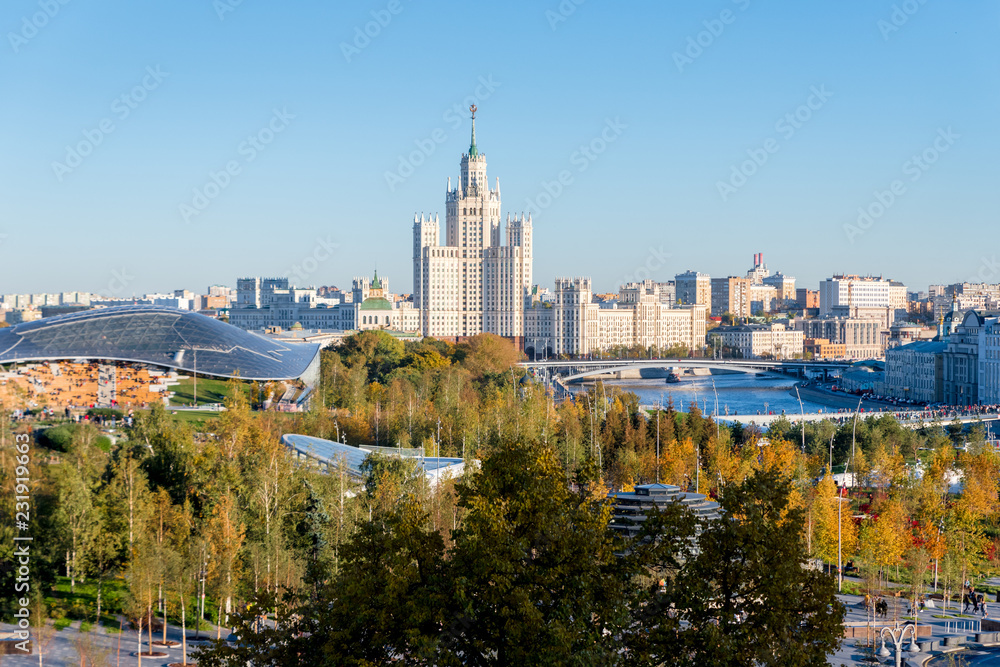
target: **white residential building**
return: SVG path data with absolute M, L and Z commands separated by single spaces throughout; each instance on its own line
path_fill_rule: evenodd
M 615 302 L 604 304 L 595 302 L 591 280 L 587 278 L 560 278 L 555 281 L 554 298 L 551 303 L 536 303 L 525 311 L 524 349 L 529 355 L 548 356 L 556 354 L 585 355 L 619 346 L 657 347 L 663 349 L 679 344 L 692 351 L 704 345 L 706 309 L 703 305 L 673 307 L 661 301 L 661 285 L 650 280 L 623 285 Z
M 901 283 L 879 277 L 851 275 L 836 275 L 820 283 L 820 316 L 828 316 L 871 317 L 883 320 L 884 327 L 889 328 L 897 319 L 906 320 L 908 301 L 906 286 Z
M 501 198 L 498 178 L 494 189 L 489 188 L 485 155 L 478 153 L 475 131 L 475 106 L 472 110 L 472 137 L 469 151 L 461 158 L 459 182 L 453 190 L 450 177 L 446 194 L 445 239 L 440 239 L 439 217 L 415 216 L 413 226 L 413 303 L 420 312 L 422 333 L 429 336 L 471 336 L 484 331 L 508 337 L 524 336 L 525 303 L 531 299 L 532 269 L 532 217 L 507 217 L 505 227 L 501 231 Z
M 803 356 L 804 338 L 802 331 L 791 329 L 780 323 L 766 324 L 748 324 L 732 326 L 721 326 L 711 330 L 710 336 L 718 336 L 721 345 L 739 350 L 744 358 L 759 358 L 765 356 L 777 359 L 787 359 Z

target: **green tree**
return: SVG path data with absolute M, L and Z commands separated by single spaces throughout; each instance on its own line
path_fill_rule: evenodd
M 66 570 L 71 586 L 71 592 L 75 592 L 75 584 L 83 569 L 82 561 L 85 557 L 94 536 L 94 511 L 91 492 L 81 474 L 81 470 L 74 465 L 63 465 L 58 467 L 55 477 L 58 502 L 55 513 L 55 528 L 63 537 L 66 556 Z
M 676 617 L 669 620 L 666 632 L 658 628 L 663 618 L 644 614 L 642 626 L 633 629 L 633 634 L 653 636 L 636 642 L 644 657 L 654 664 L 693 665 L 827 665 L 827 656 L 838 648 L 841 640 L 844 609 L 836 602 L 834 580 L 826 574 L 804 568 L 807 555 L 803 541 L 804 511 L 789 504 L 792 483 L 778 471 L 760 471 L 738 484 L 727 485 L 720 499 L 721 518 L 706 522 L 697 541 L 699 550 L 680 565 L 676 576 L 666 582 L 657 605 L 662 609 L 672 609 Z M 675 553 L 683 553 L 686 544 L 696 536 L 687 523 L 686 530 L 671 529 L 665 533 L 648 532 L 640 537 L 669 540 Z M 648 530 L 663 529 L 655 521 Z
M 345 338 L 336 350 L 346 365 L 350 367 L 362 366 L 366 369 L 368 382 L 384 383 L 389 373 L 399 366 L 404 356 L 404 343 L 387 332 L 376 330 L 361 332 Z
M 347 665 L 388 665 L 398 656 L 405 656 L 405 664 L 456 664 L 441 654 L 442 627 L 448 628 L 447 601 L 448 581 L 445 570 L 444 544 L 440 534 L 429 529 L 429 516 L 413 496 L 406 496 L 391 508 L 374 513 L 370 521 L 362 521 L 352 539 L 341 548 L 342 570 L 327 593 L 329 602 L 316 606 L 323 652 L 328 664 Z
M 448 633 L 452 653 L 461 657 L 466 666 L 527 664 L 578 665 L 607 664 L 617 653 L 604 631 L 620 626 L 624 597 L 623 572 L 614 555 L 615 541 L 608 530 L 609 510 L 592 461 L 576 476 L 578 491 L 571 492 L 553 448 L 514 441 L 504 443 L 468 481 L 458 486 L 460 505 L 467 513 L 456 535 L 449 566 L 455 583 L 454 602 L 461 626 Z

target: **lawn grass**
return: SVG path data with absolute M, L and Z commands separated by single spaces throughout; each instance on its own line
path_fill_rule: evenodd
M 171 419 L 178 423 L 182 423 L 190 426 L 197 432 L 215 431 L 214 425 L 218 419 L 221 413 L 214 411 L 186 410 L 170 412 Z
M 71 593 L 69 578 L 60 576 L 44 600 L 48 615 L 54 622 L 57 630 L 61 630 L 68 626 L 75 620 L 80 620 L 82 633 L 91 630 L 95 621 L 97 582 L 93 579 L 76 583 L 75 591 Z M 111 578 L 104 582 L 100 623 L 107 633 L 119 633 L 119 614 L 124 613 L 123 606 L 128 597 L 127 586 L 123 578 Z M 180 615 L 175 594 L 170 590 L 167 621 L 172 625 L 180 627 Z M 192 594 L 187 603 L 187 626 L 190 631 L 194 631 L 197 612 L 196 596 Z M 211 599 L 206 599 L 206 617 L 210 619 L 216 618 L 217 606 Z M 203 618 L 201 622 L 202 630 L 206 632 L 211 628 Z M 162 616 L 156 610 L 154 604 L 154 616 L 159 620 Z
M 232 393 L 231 381 L 199 377 L 197 381 L 197 405 L 217 403 L 223 403 Z M 170 400 L 171 405 L 194 405 L 194 387 L 195 383 L 193 378 L 181 378 L 178 383 L 169 387 L 174 393 Z
M 842 581 L 842 591 L 844 594 L 857 595 L 863 595 L 862 584 L 858 582 L 850 581 Z

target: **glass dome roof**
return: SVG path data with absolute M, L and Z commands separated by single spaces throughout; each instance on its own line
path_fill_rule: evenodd
M 159 306 L 127 305 L 89 310 L 47 318 L 0 329 L 0 363 L 71 359 L 97 359 L 144 363 L 217 377 L 236 377 L 249 380 L 279 380 L 296 379 L 306 374 L 318 360 L 320 345 L 304 343 L 284 344 L 194 312 Z

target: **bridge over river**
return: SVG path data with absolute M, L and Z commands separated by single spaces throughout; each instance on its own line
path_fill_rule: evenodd
M 832 411 L 819 413 L 751 414 L 718 415 L 717 420 L 724 423 L 740 423 L 746 425 L 752 424 L 766 428 L 774 421 L 784 418 L 793 423 L 829 420 L 844 422 L 854 419 L 855 411 Z M 936 420 L 930 413 L 922 411 L 889 411 L 867 410 L 857 414 L 859 420 L 887 415 L 894 416 L 901 425 L 915 429 L 930 425 Z M 993 421 L 1000 419 L 1000 413 L 990 412 L 980 414 L 958 415 L 958 420 L 964 424 Z M 944 425 L 948 425 L 956 419 L 954 413 L 935 418 Z M 654 405 L 642 405 L 642 409 L 654 411 L 658 408 Z
M 851 367 L 851 362 L 822 360 L 816 361 L 752 359 L 712 359 L 686 358 L 682 359 L 614 359 L 525 361 L 518 365 L 557 378 L 563 382 L 572 382 L 603 375 L 611 375 L 620 379 L 625 371 L 659 371 L 673 368 L 682 369 L 705 369 L 744 373 L 778 372 L 803 377 L 808 373 L 822 373 L 824 378 L 831 373 L 838 373 Z

